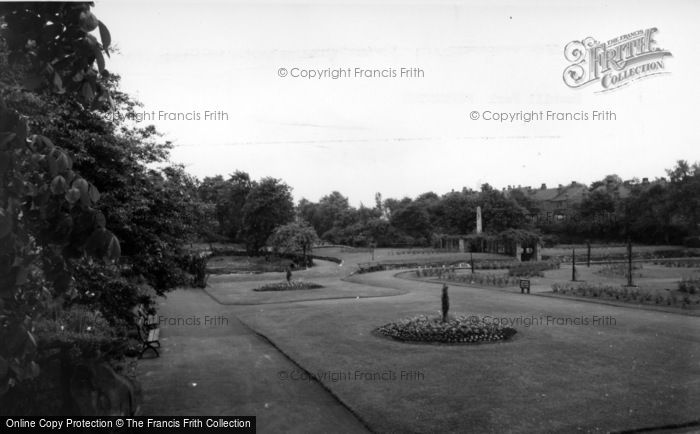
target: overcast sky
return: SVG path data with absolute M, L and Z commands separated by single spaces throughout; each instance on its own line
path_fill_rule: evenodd
M 199 177 L 243 170 L 255 178 L 266 176 L 281 178 L 294 188 L 294 198 L 316 200 L 335 189 L 350 197 L 352 204 L 371 204 L 377 190 L 387 197 L 415 196 L 428 190 L 443 193 L 488 182 L 493 186 L 588 183 L 615 172 L 624 178 L 664 176 L 677 159 L 699 160 L 697 108 L 699 99 L 700 37 L 700 1 L 515 1 L 510 2 L 376 1 L 361 2 L 170 1 L 166 2 L 97 1 L 93 12 L 109 27 L 120 52 L 108 60 L 108 69 L 123 76 L 122 88 L 144 103 L 144 111 L 204 114 L 205 110 L 226 112 L 228 120 L 152 121 L 175 145 L 171 159 L 186 165 L 189 172 Z M 641 79 L 614 91 L 602 92 L 599 84 L 573 90 L 563 83 L 565 44 L 588 37 L 604 41 L 651 26 L 657 28 L 656 44 L 674 54 L 664 59 L 665 73 Z M 572 113 L 612 110 L 616 121 L 548 121 L 503 123 L 469 119 L 472 111 L 514 112 L 539 110 Z M 402 67 L 422 69 L 424 77 L 309 79 L 279 76 L 279 69 L 395 69 L 398 73 Z

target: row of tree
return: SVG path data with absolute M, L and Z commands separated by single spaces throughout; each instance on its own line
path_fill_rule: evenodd
M 564 242 L 585 240 L 618 241 L 630 238 L 636 242 L 654 244 L 684 244 L 696 247 L 700 245 L 700 167 L 698 163 L 691 164 L 680 159 L 673 168 L 667 170 L 667 177 L 650 182 L 623 182 L 619 176 L 610 175 L 599 181 L 592 183 L 582 200 L 572 205 L 562 222 L 542 222 L 539 226 L 544 233 L 554 235 L 558 241 Z
M 697 163 L 690 166 L 686 161 L 678 161 L 675 167 L 667 171 L 669 180 L 661 179 L 651 182 L 623 182 L 619 176 L 611 175 L 584 188 L 578 189 L 579 195 L 564 202 L 564 207 L 551 210 L 551 205 L 537 200 L 528 190 L 518 189 L 499 191 L 484 183 L 480 191 L 465 189 L 440 195 L 431 191 L 412 198 L 383 200 L 380 193 L 376 193 L 374 206 L 352 207 L 347 197 L 335 191 L 314 202 L 302 198 L 294 207 L 289 186 L 278 180 L 268 178 L 255 182 L 244 172 L 236 172 L 227 179 L 219 176 L 204 179 L 199 185 L 199 198 L 214 209 L 206 237 L 215 234 L 245 244 L 251 254 L 260 251 L 275 228 L 295 220 L 307 222 L 324 242 L 357 246 L 399 246 L 430 245 L 441 235 L 469 234 L 475 232 L 477 207 L 481 207 L 484 233 L 498 233 L 508 229 L 538 230 L 551 242 L 578 242 L 589 240 L 604 242 L 619 241 L 631 237 L 637 241 L 651 243 L 680 243 L 698 233 L 700 218 L 700 170 Z

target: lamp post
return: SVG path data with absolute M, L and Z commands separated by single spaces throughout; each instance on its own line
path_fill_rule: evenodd
M 628 265 L 628 281 L 627 286 L 630 287 L 634 286 L 633 282 L 632 269 L 632 248 L 631 237 L 628 236 L 627 243 Z
M 591 256 L 591 245 L 590 240 L 587 240 L 587 268 L 590 268 Z

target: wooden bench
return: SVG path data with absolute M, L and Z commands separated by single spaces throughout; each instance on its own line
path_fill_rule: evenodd
M 140 306 L 137 311 L 137 330 L 139 339 L 142 343 L 142 347 L 139 358 L 142 358 L 145 352 L 150 349 L 155 353 L 156 357 L 159 357 L 159 353 L 157 348 L 160 348 L 159 336 L 160 330 L 158 326 L 158 319 L 156 315 L 147 315 L 142 306 Z

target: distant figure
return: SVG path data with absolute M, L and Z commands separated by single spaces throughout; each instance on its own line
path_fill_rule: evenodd
M 287 266 L 285 270 L 286 272 L 286 279 L 288 284 L 292 283 L 291 282 L 292 273 L 291 268 L 290 266 Z
M 442 322 L 447 322 L 448 316 L 449 307 L 449 303 L 448 286 L 445 284 L 443 284 L 442 291 Z

